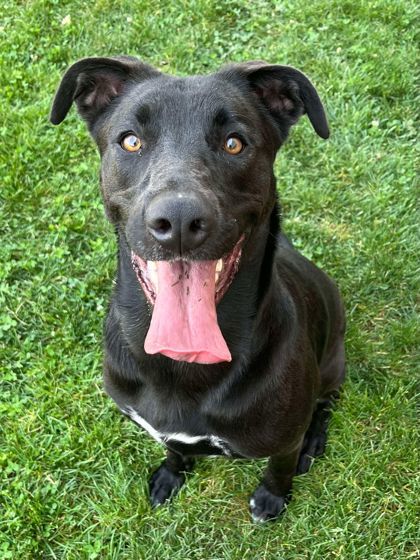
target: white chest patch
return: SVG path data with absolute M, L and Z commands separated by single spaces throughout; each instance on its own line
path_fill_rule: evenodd
M 173 440 L 182 443 L 192 445 L 202 441 L 206 441 L 218 448 L 226 455 L 231 456 L 231 452 L 227 442 L 217 436 L 211 434 L 201 435 L 192 435 L 182 432 L 160 432 L 157 430 L 131 407 L 129 407 L 120 410 L 125 414 L 129 416 L 132 420 L 148 432 L 154 439 L 160 443 L 165 443 L 170 440 Z

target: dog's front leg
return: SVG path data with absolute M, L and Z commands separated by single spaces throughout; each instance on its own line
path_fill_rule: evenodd
M 152 475 L 149 481 L 149 489 L 150 501 L 153 507 L 160 505 L 177 493 L 185 481 L 185 473 L 191 470 L 194 464 L 194 460 L 167 449 L 167 457 L 156 471 Z
M 296 470 L 300 449 L 299 448 L 287 455 L 277 455 L 270 457 L 268 465 L 262 482 L 257 488 L 251 497 L 250 502 L 250 508 L 253 520 L 257 522 L 262 522 L 276 518 L 281 514 L 291 497 L 292 480 Z

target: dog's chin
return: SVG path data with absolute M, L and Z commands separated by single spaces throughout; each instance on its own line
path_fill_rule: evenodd
M 213 261 L 215 271 L 214 275 L 215 289 L 215 303 L 218 304 L 225 294 L 233 281 L 239 268 L 244 239 L 244 235 L 242 235 L 231 251 L 220 258 Z M 158 269 L 159 261 L 148 260 L 144 259 L 132 250 L 131 253 L 131 261 L 138 280 L 147 299 L 153 305 L 159 292 Z M 205 261 L 196 261 L 179 258 L 168 262 L 174 262 L 197 263 Z

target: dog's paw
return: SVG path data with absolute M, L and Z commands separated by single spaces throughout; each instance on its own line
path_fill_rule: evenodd
M 176 474 L 172 472 L 164 465 L 162 465 L 152 475 L 149 482 L 149 493 L 151 505 L 154 507 L 161 505 L 175 495 L 179 490 L 185 481 L 185 475 L 181 473 Z
M 288 501 L 288 498 L 281 496 L 277 496 L 271 493 L 264 485 L 260 485 L 255 491 L 250 500 L 250 509 L 253 521 L 258 523 L 276 519 L 283 512 Z

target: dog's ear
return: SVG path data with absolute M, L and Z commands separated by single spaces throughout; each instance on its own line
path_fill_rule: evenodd
M 329 137 L 328 123 L 322 103 L 315 88 L 307 77 L 301 72 L 289 66 L 271 65 L 262 61 L 254 61 L 246 63 L 229 65 L 225 70 L 229 73 L 238 74 L 247 79 L 252 89 L 279 124 L 288 127 L 296 123 L 300 116 L 306 113 L 314 129 L 319 136 L 325 139 Z
M 87 122 L 90 127 L 99 114 L 110 104 L 112 100 L 121 95 L 129 84 L 161 75 L 157 70 L 133 57 L 123 56 L 112 58 L 95 57 L 82 59 L 71 66 L 64 75 L 54 98 L 49 121 L 56 125 L 62 122 L 66 116 L 73 102 L 76 102 L 80 114 Z

